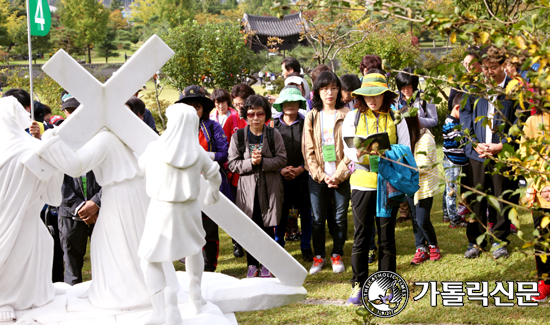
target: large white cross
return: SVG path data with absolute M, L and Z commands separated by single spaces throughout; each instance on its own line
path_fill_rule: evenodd
M 60 127 L 56 133 L 74 150 L 79 149 L 103 127 L 107 128 L 136 153 L 141 156 L 149 143 L 156 140 L 158 136 L 129 109 L 125 106 L 125 102 L 157 71 L 175 54 L 158 36 L 154 35 L 118 70 L 116 75 L 109 79 L 105 84 L 101 83 L 64 51 L 60 50 L 43 66 L 43 70 L 79 101 L 81 105 Z M 301 286 L 308 272 L 287 252 L 264 232 L 245 214 L 224 196 L 220 194 L 220 201 L 212 206 L 204 206 L 204 197 L 208 184 L 201 177 L 201 193 L 198 199 L 202 210 L 206 214 L 272 272 L 282 283 L 292 286 Z

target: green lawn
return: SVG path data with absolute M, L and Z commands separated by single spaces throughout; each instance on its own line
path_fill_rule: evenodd
M 419 266 L 409 265 L 415 251 L 411 221 L 399 224 L 396 229 L 397 247 L 397 272 L 408 281 L 411 297 L 407 306 L 398 316 L 388 319 L 371 319 L 371 323 L 396 324 L 550 324 L 550 304 L 546 303 L 534 308 L 524 307 L 496 308 L 492 298 L 488 308 L 483 307 L 477 302 L 470 302 L 465 298 L 465 307 L 442 307 L 440 297 L 436 308 L 430 306 L 429 295 L 415 303 L 411 298 L 421 291 L 412 284 L 416 281 L 489 281 L 490 291 L 495 287 L 494 281 L 523 281 L 530 280 L 529 275 L 535 268 L 534 258 L 517 251 L 523 243 L 515 236 L 511 236 L 511 255 L 508 259 L 496 262 L 488 254 L 473 260 L 464 259 L 463 254 L 467 246 L 467 241 L 464 229 L 449 229 L 447 223 L 442 223 L 441 194 L 436 197 L 431 215 L 443 257 L 439 262 L 427 262 Z M 363 317 L 356 313 L 365 310 L 361 308 L 351 308 L 344 305 L 351 291 L 350 280 L 352 274 L 350 262 L 351 249 L 353 240 L 353 222 L 351 209 L 348 214 L 348 238 L 343 259 L 347 270 L 341 274 L 333 274 L 329 265 L 317 275 L 307 277 L 304 286 L 308 292 L 308 301 L 269 310 L 237 313 L 237 318 L 240 324 L 351 324 L 357 321 L 364 325 Z M 246 277 L 246 257 L 236 259 L 232 254 L 232 245 L 230 237 L 220 229 L 220 254 L 217 271 L 238 278 Z M 308 270 L 312 263 L 304 263 L 301 257 L 299 242 L 287 242 L 286 250 Z M 521 215 L 520 220 L 527 239 L 532 237 L 532 218 L 528 215 Z M 84 272 L 85 281 L 90 279 L 90 268 L 88 254 Z M 184 270 L 184 264 L 175 261 L 176 270 Z M 327 249 L 331 248 L 331 238 L 327 231 Z M 438 147 L 439 158 L 443 158 L 440 146 Z M 377 263 L 369 271 L 377 271 Z
M 136 44 L 137 45 L 132 44 L 130 50 L 121 49 L 119 50 L 114 50 L 120 55 L 117 57 L 112 57 L 108 58 L 108 63 L 124 63 L 124 54 L 125 52 L 129 58 L 143 43 L 141 42 Z M 96 51 L 92 49 L 91 55 L 92 53 L 92 63 L 105 63 L 105 57 L 98 57 Z M 28 65 L 28 60 L 15 60 L 13 61 L 9 61 L 9 65 Z M 33 64 L 44 64 L 48 61 L 50 57 L 49 54 L 45 54 L 45 58 L 36 60 L 36 63 L 33 60 Z M 76 57 L 75 59 L 83 60 L 87 61 L 87 54 Z

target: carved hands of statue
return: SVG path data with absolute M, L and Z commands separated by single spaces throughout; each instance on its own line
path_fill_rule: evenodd
M 220 197 L 219 190 L 216 188 L 214 188 L 210 187 L 207 191 L 205 198 L 204 204 L 207 206 L 214 204 L 218 202 Z

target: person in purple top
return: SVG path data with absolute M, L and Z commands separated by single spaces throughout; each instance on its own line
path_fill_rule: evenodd
M 193 85 L 185 88 L 184 93 L 176 103 L 184 103 L 194 107 L 196 110 L 200 120 L 198 134 L 200 145 L 205 149 L 212 160 L 217 162 L 220 166 L 220 173 L 222 177 L 222 183 L 219 191 L 232 201 L 234 201 L 234 196 L 227 178 L 227 171 L 224 167 L 224 163 L 228 161 L 228 140 L 221 126 L 218 122 L 209 119 L 209 115 L 214 107 L 213 101 L 206 97 L 204 89 L 199 86 Z M 218 225 L 202 212 L 203 224 L 206 234 L 206 245 L 204 246 L 205 258 L 205 266 L 204 271 L 214 272 L 217 266 L 217 261 L 219 253 L 219 242 Z

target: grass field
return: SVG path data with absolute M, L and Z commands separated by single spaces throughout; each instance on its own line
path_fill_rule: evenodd
M 414 287 L 414 281 L 489 281 L 490 292 L 495 286 L 495 281 L 528 281 L 530 273 L 535 270 L 534 258 L 516 250 L 522 246 L 522 241 L 511 235 L 510 258 L 495 262 L 489 254 L 473 260 L 467 260 L 462 257 L 467 245 L 467 241 L 464 229 L 449 229 L 447 223 L 442 223 L 441 194 L 435 198 L 435 202 L 431 215 L 443 257 L 439 262 L 426 262 L 418 267 L 409 264 L 415 253 L 414 240 L 411 222 L 399 223 L 396 228 L 397 248 L 397 271 L 408 282 L 412 297 L 420 293 L 420 287 Z M 317 275 L 307 277 L 304 286 L 308 292 L 308 300 L 275 309 L 261 311 L 236 313 L 239 324 L 354 324 L 365 324 L 365 319 L 356 313 L 365 310 L 361 308 L 346 307 L 345 303 L 351 291 L 350 281 L 352 273 L 350 262 L 351 249 L 353 241 L 353 222 L 351 208 L 348 214 L 348 233 L 343 260 L 347 270 L 341 274 L 333 274 L 329 265 Z M 429 294 L 417 302 L 410 299 L 406 308 L 396 317 L 388 319 L 370 319 L 372 324 L 550 324 L 550 304 L 546 303 L 536 307 L 495 307 L 491 297 L 489 307 L 482 307 L 480 303 L 464 300 L 465 307 L 441 307 L 442 299 L 438 297 L 437 307 L 430 307 Z M 236 259 L 232 254 L 232 245 L 230 237 L 220 228 L 220 254 L 217 271 L 238 278 L 246 277 L 246 257 Z M 304 263 L 301 257 L 299 242 L 287 242 L 285 249 L 308 270 L 312 263 Z M 528 215 L 521 215 L 520 220 L 527 239 L 532 237 L 532 218 Z M 90 279 L 90 268 L 89 259 L 87 254 L 85 269 L 85 281 Z M 186 269 L 182 263 L 175 262 L 176 270 Z M 331 249 L 331 238 L 327 231 L 327 249 Z M 369 270 L 371 274 L 377 270 L 377 263 Z M 442 158 L 441 148 L 438 148 L 439 158 Z

